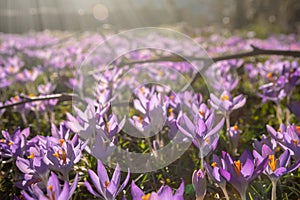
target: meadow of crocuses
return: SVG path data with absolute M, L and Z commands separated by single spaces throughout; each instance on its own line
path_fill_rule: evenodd
M 14 34 L 0 34 L 0 128 L 2 134 L 0 138 L 0 199 L 45 199 L 55 200 L 78 199 L 102 199 L 106 200 L 121 199 L 145 200 L 218 199 L 300 199 L 300 193 L 300 60 L 298 56 L 270 55 L 246 56 L 242 58 L 223 59 L 216 62 L 203 62 L 199 59 L 192 63 L 174 59 L 172 52 L 163 51 L 162 47 L 182 50 L 190 59 L 205 56 L 204 51 L 200 52 L 195 46 L 184 42 L 178 43 L 175 38 L 153 33 L 140 38 L 117 37 L 114 41 L 100 46 L 113 34 L 83 33 L 45 31 L 40 33 Z M 253 32 L 231 32 L 207 28 L 195 32 L 194 40 L 213 58 L 250 51 L 255 47 L 269 50 L 300 51 L 300 34 L 276 34 L 261 38 Z M 161 49 L 138 49 L 145 39 L 157 44 Z M 201 77 L 196 75 L 193 65 L 198 65 Z M 122 53 L 111 61 L 111 55 L 118 55 Z M 124 53 L 127 48 L 135 50 Z M 191 85 L 186 85 L 183 80 L 187 80 Z M 203 68 L 210 69 L 203 73 Z

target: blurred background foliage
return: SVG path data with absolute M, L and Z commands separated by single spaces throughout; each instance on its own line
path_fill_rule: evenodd
M 263 36 L 270 32 L 280 32 L 284 33 L 298 31 L 300 19 L 300 0 L 225 0 L 221 1 L 217 0 L 144 0 L 87 0 L 83 1 L 77 0 L 16 0 L 12 1 L 8 0 L 0 0 L 0 32 L 13 33 L 21 33 L 31 31 L 41 31 L 46 29 L 53 30 L 83 31 L 92 30 L 104 30 L 117 31 L 121 29 L 125 29 L 149 26 L 168 26 L 173 25 L 180 26 L 187 34 L 191 35 L 195 34 L 195 27 L 216 25 L 231 29 L 243 29 L 252 30 Z

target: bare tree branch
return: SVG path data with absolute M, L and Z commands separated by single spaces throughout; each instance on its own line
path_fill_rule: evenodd
M 190 57 L 184 58 L 180 56 L 176 55 L 162 57 L 158 58 L 154 58 L 146 60 L 137 60 L 129 61 L 121 63 L 121 65 L 129 65 L 147 63 L 162 62 L 166 61 L 175 62 L 185 62 L 189 60 L 196 60 L 202 61 L 211 60 L 215 62 L 224 60 L 237 59 L 241 58 L 257 56 L 262 55 L 274 55 L 283 56 L 300 57 L 300 51 L 282 50 L 264 49 L 251 45 L 252 49 L 251 51 L 240 53 L 229 55 L 214 57 L 210 58 L 198 57 Z
M 60 94 L 56 94 L 48 95 L 33 97 L 23 96 L 21 101 L 13 103 L 9 103 L 2 106 L 0 106 L 0 110 L 3 109 L 28 103 L 38 101 L 44 101 L 48 100 L 57 99 L 60 101 L 72 101 L 73 99 L 80 100 L 80 99 L 77 95 L 73 94 L 64 93 Z

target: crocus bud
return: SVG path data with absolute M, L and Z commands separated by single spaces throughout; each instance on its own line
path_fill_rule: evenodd
M 195 170 L 192 177 L 192 181 L 196 194 L 196 200 L 203 200 L 206 193 L 206 178 L 204 172 L 200 169 L 197 171 Z

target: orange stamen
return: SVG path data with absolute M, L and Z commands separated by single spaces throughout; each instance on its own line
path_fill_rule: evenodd
M 272 72 L 269 72 L 267 75 L 268 78 L 272 81 L 273 81 L 273 76 Z
M 217 163 L 215 162 L 214 161 L 211 165 L 213 168 L 217 166 Z
M 220 98 L 222 101 L 229 100 L 229 96 L 227 95 L 222 95 Z
M 47 187 L 48 189 L 51 193 L 52 200 L 55 200 L 55 194 L 53 190 L 53 186 L 51 185 L 50 185 Z
M 234 127 L 233 125 L 233 130 L 236 131 L 237 131 L 239 127 L 236 125 Z
M 142 200 L 149 200 L 150 199 L 150 195 L 152 194 L 149 193 L 147 194 L 143 196 L 142 195 Z
M 296 130 L 297 130 L 299 134 L 300 132 L 300 126 L 296 126 Z
M 206 117 L 205 116 L 205 112 L 203 110 L 199 110 L 199 113 L 202 118 Z
M 59 139 L 59 145 L 62 146 L 65 141 L 64 139 Z
M 106 124 L 105 128 L 107 132 L 110 132 L 110 124 L 111 123 L 107 122 L 106 122 L 105 126 Z
M 140 90 L 142 94 L 145 94 L 145 88 L 143 87 L 141 87 Z
M 298 146 L 299 142 L 298 140 L 294 139 L 292 141 L 293 144 L 294 142 L 295 146 Z
M 274 172 L 276 169 L 277 164 L 278 160 L 277 158 L 276 160 L 274 155 L 269 155 L 269 163 L 268 164 L 272 171 Z
M 27 158 L 32 159 L 34 159 L 35 155 L 33 152 L 28 156 L 27 157 Z
M 143 117 L 142 116 L 138 116 L 138 120 L 141 125 L 143 122 Z
M 236 160 L 238 161 L 234 161 L 234 165 L 237 176 L 240 176 L 241 168 L 241 164 L 240 160 Z
M 105 181 L 105 188 L 107 188 L 109 186 L 110 182 L 109 181 Z
M 280 128 L 276 131 L 279 132 L 281 133 L 282 131 Z

